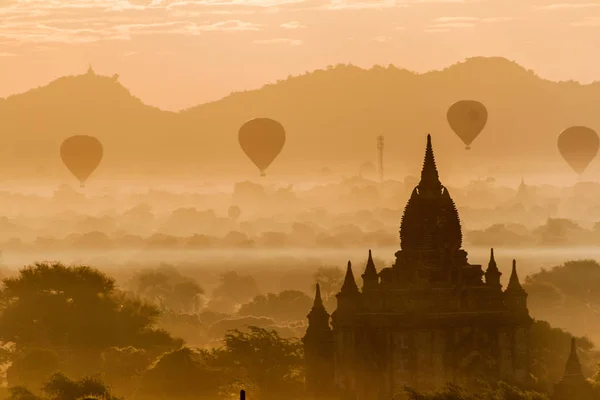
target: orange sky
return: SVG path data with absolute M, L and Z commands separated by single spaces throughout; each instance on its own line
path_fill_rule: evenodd
M 575 79 L 584 82 L 600 80 L 600 0 L 558 3 L 551 0 L 106 0 L 0 0 L 0 97 L 18 93 L 46 83 L 62 75 L 83 73 L 91 62 L 96 72 L 107 75 L 119 73 L 121 82 L 145 102 L 165 109 L 176 110 L 223 97 L 232 91 L 256 88 L 265 83 L 336 63 L 350 63 L 364 67 L 392 64 L 418 71 L 442 68 L 470 56 L 503 56 L 513 60 L 547 78 L 557 80 Z

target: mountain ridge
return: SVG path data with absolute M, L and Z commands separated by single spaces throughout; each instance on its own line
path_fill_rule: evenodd
M 277 119 L 286 127 L 288 141 L 283 150 L 268 172 L 287 174 L 300 170 L 318 171 L 324 166 L 353 172 L 362 162 L 375 159 L 375 136 L 384 133 L 389 154 L 386 162 L 401 175 L 410 173 L 420 158 L 425 134 L 432 132 L 437 155 L 450 174 L 471 172 L 475 166 L 489 169 L 488 173 L 534 173 L 552 171 L 568 175 L 569 169 L 557 153 L 555 137 L 569 125 L 587 125 L 600 130 L 600 117 L 596 111 L 600 100 L 600 82 L 584 84 L 574 81 L 550 81 L 514 62 L 500 57 L 474 57 L 439 70 L 419 73 L 393 66 L 364 69 L 351 65 L 338 64 L 264 85 L 258 89 L 235 92 L 219 100 L 172 112 L 147 105 L 118 82 L 118 77 L 97 76 L 91 69 L 86 74 L 59 78 L 44 86 L 0 100 L 0 117 L 4 122 L 4 130 L 11 134 L 0 152 L 0 167 L 11 168 L 13 173 L 29 175 L 44 168 L 53 176 L 66 174 L 55 152 L 49 151 L 70 135 L 83 133 L 97 136 L 105 145 L 105 158 L 99 171 L 107 176 L 130 174 L 147 176 L 160 173 L 194 177 L 199 173 L 253 176 L 256 171 L 237 145 L 237 128 L 248 119 L 261 116 Z M 482 101 L 488 109 L 488 124 L 469 153 L 464 153 L 464 146 L 447 125 L 445 114 L 450 104 L 465 97 Z M 452 160 L 466 154 L 469 162 L 462 165 Z M 592 175 L 598 173 L 598 165 L 591 164 Z
M 325 72 L 325 73 L 334 71 L 338 68 L 348 68 L 363 72 L 384 69 L 393 70 L 406 76 L 415 77 L 425 77 L 448 72 L 465 68 L 471 68 L 476 65 L 481 66 L 481 62 L 497 62 L 503 65 L 507 71 L 512 70 L 512 72 L 519 73 L 523 76 L 532 76 L 541 81 L 549 83 L 575 85 L 586 87 L 600 88 L 600 80 L 587 83 L 582 83 L 576 80 L 561 80 L 557 81 L 545 78 L 538 75 L 531 69 L 527 69 L 516 62 L 503 57 L 479 57 L 469 57 L 462 61 L 457 62 L 441 69 L 430 70 L 425 72 L 417 72 L 407 69 L 398 67 L 392 64 L 388 66 L 375 65 L 370 68 L 363 68 L 350 64 L 339 63 L 335 65 L 331 65 L 326 68 L 320 68 L 312 71 L 297 75 L 290 75 L 284 79 L 279 79 L 274 82 L 265 84 L 257 88 L 232 92 L 228 95 L 216 100 L 196 105 L 179 110 L 179 112 L 185 112 L 199 108 L 203 106 L 220 102 L 230 97 L 265 89 L 316 74 Z

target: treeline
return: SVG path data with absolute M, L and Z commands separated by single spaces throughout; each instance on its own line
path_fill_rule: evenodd
M 86 384 L 84 378 L 91 377 L 104 382 L 119 396 L 156 399 L 171 398 L 224 398 L 238 392 L 240 387 L 246 387 L 265 394 L 266 398 L 280 398 L 284 393 L 299 392 L 302 386 L 302 346 L 297 338 L 282 338 L 274 331 L 253 327 L 243 330 L 232 330 L 225 335 L 219 347 L 210 349 L 195 349 L 185 346 L 184 341 L 155 326 L 160 313 L 157 307 L 127 295 L 116 288 L 115 281 L 99 271 L 86 267 L 66 267 L 60 264 L 37 264 L 22 270 L 17 277 L 4 279 L 1 295 L 0 340 L 2 344 L 1 361 L 9 364 L 5 377 L 12 394 L 26 393 L 25 389 L 37 396 L 49 395 L 44 383 L 51 382 L 72 385 Z M 52 375 L 58 372 L 64 374 L 71 382 Z
M 253 399 L 301 398 L 304 378 L 303 351 L 299 338 L 303 333 L 303 325 L 295 325 L 296 330 L 283 335 L 275 325 L 301 323 L 312 303 L 306 294 L 292 291 L 261 294 L 246 276 L 225 274 L 205 304 L 197 298 L 205 293 L 199 283 L 167 269 L 146 269 L 135 274 L 126 285 L 118 287 L 114 279 L 95 269 L 83 266 L 68 267 L 58 263 L 40 263 L 22 269 L 18 274 L 4 279 L 0 297 L 0 361 L 7 366 L 5 377 L 11 400 L 76 400 L 84 396 L 95 396 L 110 399 L 119 397 L 143 399 L 217 399 L 236 398 L 241 388 L 246 389 Z M 538 400 L 534 392 L 549 393 L 562 376 L 569 351 L 571 334 L 542 321 L 535 321 L 530 334 L 531 372 L 538 384 L 528 389 L 489 385 L 489 399 Z M 596 301 L 597 291 L 586 299 L 582 293 L 598 283 L 600 266 L 589 260 L 569 263 L 532 276 L 524 284 L 538 302 L 543 300 L 536 287 L 542 284 L 551 285 L 570 301 L 563 304 L 568 313 L 576 313 L 581 300 Z M 200 346 L 182 338 L 174 329 L 165 329 L 173 319 L 196 319 L 204 327 L 212 327 L 214 336 L 221 339 Z M 579 336 L 577 343 L 584 374 L 600 382 L 597 370 L 600 354 L 589 339 Z M 322 283 L 325 303 L 332 310 L 341 272 L 334 268 L 322 268 L 312 277 Z M 431 394 L 410 399 L 481 399 L 462 389 L 448 388 L 446 394 Z M 212 299 L 233 299 L 234 308 L 228 313 L 210 312 Z M 262 320 L 262 327 L 249 326 Z
M 220 248 L 263 248 L 267 249 L 288 248 L 348 248 L 360 243 L 366 247 L 387 247 L 399 245 L 397 233 L 390 229 L 365 230 L 358 225 L 346 224 L 330 229 L 307 223 L 294 223 L 285 231 L 260 231 L 251 223 L 246 223 L 222 236 L 203 234 L 195 234 L 188 236 L 182 236 L 160 233 L 143 236 L 121 232 L 107 233 L 98 230 L 84 233 L 72 233 L 62 238 L 50 236 L 39 237 L 27 243 L 16 236 L 0 244 L 3 249 L 19 251 L 32 250 L 97 249 L 141 249 L 190 250 Z M 569 246 L 592 246 L 600 242 L 600 223 L 596 223 L 591 229 L 587 229 L 570 220 L 564 219 L 548 219 L 545 224 L 532 229 L 516 224 L 496 224 L 482 230 L 465 232 L 465 245 L 480 247 L 504 246 L 514 248 Z
M 386 181 L 383 189 L 373 181 L 357 178 L 307 189 L 281 188 L 247 182 L 236 183 L 232 194 L 219 187 L 193 187 L 191 193 L 152 190 L 139 194 L 116 193 L 112 188 L 98 190 L 93 194 L 62 187 L 50 198 L 34 194 L 19 194 L 0 190 L 0 209 L 13 211 L 0 216 L 0 246 L 45 245 L 58 247 L 62 244 L 84 246 L 144 246 L 147 241 L 158 239 L 152 235 L 164 235 L 175 240 L 181 245 L 213 247 L 236 246 L 236 231 L 247 236 L 242 245 L 249 240 L 255 246 L 343 246 L 352 243 L 388 243 L 395 239 L 406 202 L 419 179 L 406 177 L 405 182 Z M 474 245 L 504 244 L 514 246 L 570 244 L 594 244 L 600 236 L 600 209 L 597 205 L 600 185 L 581 183 L 571 188 L 548 188 L 521 198 L 515 195 L 514 189 L 498 187 L 486 181 L 472 183 L 461 188 L 449 188 L 458 207 L 467 243 Z

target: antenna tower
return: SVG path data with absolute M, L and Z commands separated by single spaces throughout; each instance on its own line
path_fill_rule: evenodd
M 378 166 L 380 179 L 380 183 L 383 184 L 384 175 L 383 166 L 383 159 L 384 141 L 384 137 L 380 134 L 377 138 L 378 161 Z

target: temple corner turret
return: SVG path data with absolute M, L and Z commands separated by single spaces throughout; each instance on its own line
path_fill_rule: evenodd
M 317 282 L 314 302 L 311 310 L 307 317 L 309 322 L 306 333 L 302 340 L 304 346 L 306 375 L 305 386 L 305 390 L 312 399 L 327 398 L 331 395 L 334 385 L 334 344 L 333 333 L 330 324 L 330 316 L 323 304 L 320 291 L 320 286 Z
M 373 260 L 371 251 L 369 248 L 368 258 L 364 273 L 362 274 L 363 284 L 363 293 L 366 291 L 376 290 L 378 286 L 379 282 L 379 278 L 376 267 Z

